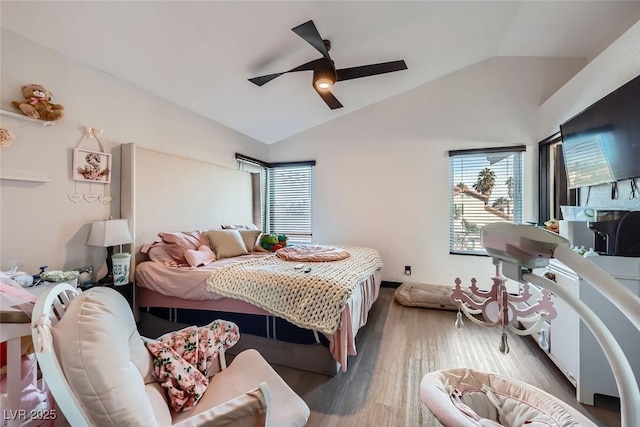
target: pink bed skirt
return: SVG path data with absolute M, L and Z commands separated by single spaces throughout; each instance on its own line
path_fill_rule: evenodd
M 347 305 L 341 316 L 340 325 L 336 333 L 331 336 L 326 336 L 330 343 L 329 349 L 334 359 L 340 363 L 342 372 L 347 371 L 347 357 L 356 355 L 355 338 L 358 330 L 367 323 L 369 310 L 378 297 L 381 280 L 381 271 L 378 270 L 358 287 L 348 300 Z M 227 298 L 204 300 L 189 300 L 163 295 L 153 290 L 137 286 L 136 300 L 139 307 L 154 307 L 175 308 L 209 310 L 262 315 L 273 315 L 262 309 L 243 301 Z

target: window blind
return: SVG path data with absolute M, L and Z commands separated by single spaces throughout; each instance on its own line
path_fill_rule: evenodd
M 291 243 L 311 243 L 312 239 L 312 166 L 303 165 L 301 166 L 293 166 L 271 167 L 266 170 L 267 205 L 266 209 L 265 230 L 272 233 L 285 234 Z
M 487 224 L 497 222 L 521 223 L 523 218 L 523 178 L 524 146 L 473 150 L 459 150 L 449 152 L 450 164 L 449 186 L 450 190 L 450 240 L 449 245 L 450 253 L 465 254 L 486 254 L 480 239 L 482 227 Z
M 312 174 L 315 161 L 282 162 L 268 163 L 237 153 L 238 169 L 260 175 L 259 182 L 260 223 L 262 230 L 266 233 L 286 234 L 290 243 L 312 243 Z M 254 185 L 254 201 L 256 189 Z

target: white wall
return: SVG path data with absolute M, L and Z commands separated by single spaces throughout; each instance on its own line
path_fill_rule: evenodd
M 317 163 L 314 173 L 314 240 L 326 244 L 346 242 L 374 247 L 380 251 L 384 262 L 383 276 L 384 280 L 405 281 L 404 265 L 412 265 L 413 274 L 409 280 L 427 283 L 452 284 L 457 275 L 466 283 L 472 277 L 488 281 L 493 269 L 489 258 L 448 254 L 449 183 L 448 150 L 524 144 L 528 145 L 525 174 L 525 219 L 533 219 L 537 192 L 534 187 L 534 169 L 537 162 L 537 110 L 540 104 L 552 94 L 585 64 L 580 60 L 511 57 L 487 60 L 385 101 L 273 145 L 269 149 L 270 161 L 315 159 Z M 340 98 L 339 85 L 335 85 L 335 95 L 345 103 L 350 100 Z
M 261 159 L 267 157 L 267 146 L 252 139 L 132 86 L 110 75 L 82 65 L 4 30 L 1 34 L 1 83 L 0 109 L 13 111 L 9 101 L 22 98 L 20 88 L 23 84 L 40 83 L 53 92 L 53 102 L 65 105 L 65 117 L 52 128 L 0 116 L 1 124 L 15 133 L 16 139 L 12 147 L 0 149 L 0 167 L 44 171 L 53 182 L 40 184 L 17 181 L 0 180 L 0 270 L 6 270 L 8 260 L 23 260 L 25 272 L 36 273 L 39 265 L 48 265 L 50 269 L 65 269 L 89 265 L 104 265 L 105 249 L 85 246 L 89 225 L 92 221 L 120 214 L 119 185 L 119 144 L 134 142 L 144 147 L 235 168 L 235 151 Z M 102 140 L 113 157 L 113 183 L 109 185 L 75 183 L 71 178 L 72 150 L 82 135 L 85 125 L 104 129 Z M 113 195 L 110 205 L 86 202 L 72 203 L 67 196 L 75 192 Z M 172 209 L 171 195 L 167 193 L 167 208 Z M 97 150 L 97 142 L 82 145 Z
M 557 125 L 640 73 L 640 23 L 634 26 L 558 92 L 550 96 L 585 65 L 579 60 L 532 58 L 493 58 L 274 145 L 267 146 L 131 86 L 111 76 L 79 64 L 6 31 L 1 31 L 1 109 L 10 109 L 10 99 L 20 98 L 19 86 L 33 82 L 42 83 L 54 92 L 54 101 L 65 105 L 67 117 L 53 128 L 45 128 L 1 117 L 3 126 L 11 128 L 18 137 L 13 147 L 0 149 L 1 166 L 45 171 L 54 182 L 41 184 L 1 180 L 0 185 L 2 205 L 0 212 L 0 269 L 6 269 L 7 260 L 22 259 L 26 270 L 34 273 L 40 264 L 62 269 L 103 262 L 104 250 L 85 246 L 89 222 L 112 215 L 119 217 L 118 180 L 118 144 L 132 141 L 146 147 L 233 167 L 235 151 L 273 161 L 316 159 L 314 197 L 314 235 L 320 243 L 349 242 L 377 247 L 385 260 L 384 279 L 404 281 L 403 265 L 413 266 L 413 281 L 451 284 L 454 276 L 487 278 L 493 269 L 488 258 L 448 255 L 448 150 L 527 143 L 525 220 L 533 218 L 536 207 L 537 141 L 557 131 Z M 72 150 L 87 125 L 104 128 L 103 141 L 114 156 L 114 183 L 104 189 L 115 198 L 109 206 L 81 202 L 75 205 L 66 198 L 70 192 L 89 192 L 87 183 L 75 185 L 70 176 Z M 91 193 L 102 193 L 104 186 L 92 185 Z M 334 91 L 340 100 L 339 84 Z
M 631 80 L 640 75 L 640 22 L 638 22 L 600 54 L 540 107 L 538 119 L 538 138 L 542 139 L 559 131 L 559 125 L 579 113 L 592 104 Z M 610 185 L 606 184 L 592 187 L 588 198 L 588 206 L 624 208 L 631 209 L 640 209 L 640 196 L 629 200 L 630 188 L 630 180 L 618 182 L 619 192 L 619 198 L 613 201 L 610 196 Z M 587 201 L 586 191 L 582 191 L 581 204 L 585 205 Z

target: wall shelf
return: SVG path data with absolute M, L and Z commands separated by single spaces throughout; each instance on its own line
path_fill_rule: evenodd
M 0 110 L 0 115 L 12 118 L 19 120 L 41 125 L 46 127 L 55 125 L 55 123 L 51 121 L 45 121 L 37 119 L 34 119 L 25 115 L 5 110 Z
M 0 175 L 0 179 L 5 180 L 27 181 L 32 182 L 42 182 L 40 183 L 52 182 L 52 180 L 48 178 L 47 172 L 41 171 L 37 171 L 20 169 L 6 168 L 2 168 Z

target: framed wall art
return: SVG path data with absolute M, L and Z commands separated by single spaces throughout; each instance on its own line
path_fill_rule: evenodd
M 77 147 L 74 148 L 73 169 L 73 180 L 78 181 L 107 184 L 111 182 L 111 154 L 99 151 L 93 151 Z

